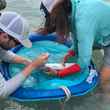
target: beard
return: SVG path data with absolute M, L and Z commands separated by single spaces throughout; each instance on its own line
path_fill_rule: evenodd
M 0 48 L 1 47 L 6 50 L 10 50 L 11 48 L 15 47 L 15 43 L 11 42 L 6 42 L 8 43 L 4 43 L 0 44 Z
M 1 47 L 6 50 L 8 50 L 12 48 L 6 45 L 0 45 L 0 47 Z

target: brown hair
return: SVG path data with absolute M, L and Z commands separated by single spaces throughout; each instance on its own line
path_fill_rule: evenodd
M 68 36 L 70 30 L 69 21 L 69 17 L 71 14 L 72 8 L 71 1 L 69 0 L 63 0 L 63 1 L 55 5 L 52 11 L 48 17 L 46 19 L 45 27 L 46 27 L 48 32 L 50 33 L 55 31 L 59 34 Z

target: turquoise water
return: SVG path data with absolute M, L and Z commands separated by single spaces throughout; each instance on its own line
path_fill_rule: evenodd
M 78 84 L 84 80 L 86 77 L 87 79 L 88 74 L 86 73 L 79 73 L 72 75 L 67 76 L 61 79 L 61 78 L 50 76 L 52 75 L 46 75 L 45 72 L 39 69 L 35 69 L 37 70 L 33 71 L 32 75 L 28 77 L 28 78 L 24 83 L 22 86 L 25 87 L 32 87 L 37 89 L 39 88 L 43 88 L 44 90 L 44 87 L 49 89 L 58 87 L 63 86 L 69 86 Z M 24 48 L 24 47 L 20 49 L 17 53 L 19 55 L 26 58 L 33 60 L 37 57 L 42 53 L 48 52 L 49 53 L 49 57 L 47 63 L 60 63 L 64 56 L 67 52 L 69 49 L 69 48 L 61 44 L 55 42 L 49 41 L 36 41 L 38 42 L 34 42 L 32 48 L 30 49 Z M 13 76 L 16 74 L 17 74 L 23 70 L 24 66 L 24 65 L 15 64 L 11 64 L 10 67 L 9 71 L 12 77 Z
M 0 106 L 0 110 L 110 110 L 110 105 L 109 107 L 110 101 L 110 100 L 105 100 L 108 98 L 104 98 L 102 97 L 106 95 L 105 94 L 101 94 L 100 91 L 99 87 L 98 89 L 84 96 L 80 97 L 74 97 L 65 104 L 62 104 L 58 101 L 49 101 L 39 102 L 31 103 L 33 102 L 25 103 L 20 103 L 13 101 L 7 100 L 3 102 L 4 101 L 1 101 Z M 19 12 L 21 14 L 25 17 L 26 17 L 30 24 L 30 26 L 31 30 L 32 30 L 39 27 L 40 26 L 42 26 L 41 22 L 43 18 L 42 18 L 39 10 L 39 6 L 40 0 L 7 0 L 8 4 L 6 10 L 10 10 Z M 95 52 L 94 57 L 95 55 L 95 61 L 99 68 L 101 63 L 100 60 L 98 60 L 101 55 L 99 52 Z
M 25 48 L 21 48 L 20 51 L 17 52 L 17 54 L 26 58 L 33 60 L 41 54 L 44 53 L 48 52 L 49 54 L 49 58 L 47 62 L 48 63 L 60 63 L 66 53 L 67 53 L 68 49 L 66 46 L 50 41 L 37 41 L 39 42 L 34 42 L 32 48 L 30 49 Z M 24 82 L 23 87 L 31 87 L 36 88 L 36 89 L 40 87 L 41 89 L 42 85 L 45 85 L 45 88 L 47 88 L 50 86 L 48 85 L 47 87 L 46 82 L 46 81 L 54 79 L 55 77 L 50 76 L 45 74 L 42 70 L 38 69 L 34 70 L 36 71 L 33 71 L 32 75 Z M 10 66 L 10 70 L 9 70 L 12 76 L 13 76 L 18 73 L 21 72 L 24 67 L 24 65 L 12 64 Z M 64 78 L 65 80 L 69 78 Z M 51 84 L 50 87 L 51 89 Z

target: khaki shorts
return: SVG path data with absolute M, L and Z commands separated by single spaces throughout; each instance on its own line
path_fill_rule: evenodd
M 99 49 L 97 50 L 103 49 L 104 51 L 104 55 L 102 64 L 104 65 L 102 66 L 109 66 L 110 68 L 110 44 L 109 46 L 105 46 L 105 47 L 101 45 L 94 45 L 93 49 L 95 50 Z
M 104 50 L 104 58 L 103 65 L 106 66 L 110 66 L 110 46 L 105 47 L 103 48 Z

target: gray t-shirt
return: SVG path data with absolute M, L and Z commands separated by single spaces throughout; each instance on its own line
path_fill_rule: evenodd
M 23 82 L 26 78 L 22 73 L 19 73 L 15 76 L 9 80 L 7 82 L 1 73 L 0 71 L 0 99 L 5 98 L 14 92 Z M 13 60 L 16 55 L 17 54 L 12 53 L 14 52 L 8 51 L 7 51 L 3 49 L 0 47 L 0 59 L 7 62 L 12 62 L 13 64 Z

